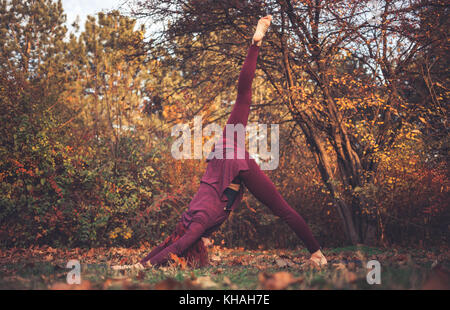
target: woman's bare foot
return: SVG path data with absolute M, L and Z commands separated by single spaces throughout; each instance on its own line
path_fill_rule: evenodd
M 327 263 L 327 261 L 325 257 L 321 251 L 322 250 L 318 250 L 311 255 L 310 260 L 312 262 L 318 266 L 320 267 L 326 265 Z
M 259 19 L 254 35 L 252 39 L 252 44 L 256 44 L 257 46 L 261 46 L 262 40 L 266 33 L 271 23 L 272 17 L 272 15 L 268 15 L 264 17 Z

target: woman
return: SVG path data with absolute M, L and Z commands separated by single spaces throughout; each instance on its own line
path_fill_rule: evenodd
M 223 152 L 222 159 L 217 158 L 208 159 L 207 169 L 201 180 L 198 192 L 189 205 L 188 209 L 183 213 L 174 233 L 142 259 L 139 266 L 151 265 L 156 266 L 166 263 L 171 257 L 171 253 L 186 258 L 189 265 L 200 267 L 208 264 L 207 252 L 202 237 L 206 237 L 218 229 L 240 202 L 243 194 L 243 185 L 261 202 L 270 208 L 274 214 L 282 218 L 295 232 L 304 243 L 312 255 L 310 261 L 318 265 L 323 265 L 327 262 L 309 228 L 301 216 L 291 208 L 279 193 L 272 182 L 262 171 L 254 159 L 253 160 L 245 150 L 245 158 L 239 159 L 234 156 L 226 157 L 231 151 L 233 156 L 237 151 L 236 138 L 231 142 L 226 137 L 224 129 L 222 144 L 214 148 L 214 153 Z M 251 88 L 256 68 L 256 62 L 262 40 L 265 35 L 273 17 L 269 15 L 260 19 L 239 76 L 237 98 L 227 124 L 241 124 L 246 127 L 251 103 Z

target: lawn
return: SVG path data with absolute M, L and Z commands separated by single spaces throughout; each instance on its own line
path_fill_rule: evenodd
M 327 266 L 317 269 L 307 264 L 308 253 L 304 249 L 290 250 L 259 250 L 231 249 L 215 246 L 209 251 L 211 266 L 204 268 L 195 269 L 185 266 L 182 260 L 173 260 L 170 266 L 143 270 L 112 270 L 111 265 L 136 263 L 148 250 L 145 246 L 138 249 L 117 248 L 73 249 L 58 249 L 47 247 L 0 249 L 0 289 L 223 289 L 227 290 L 258 289 L 287 289 L 291 290 L 304 289 L 449 289 L 450 252 L 448 248 L 422 249 L 403 248 L 385 249 L 365 246 L 328 249 L 323 250 L 330 262 Z M 70 259 L 78 259 L 81 264 L 81 285 L 68 285 L 66 279 L 69 270 L 65 266 Z M 381 266 L 381 284 L 368 284 L 366 277 L 369 270 L 366 263 L 371 260 L 378 260 Z

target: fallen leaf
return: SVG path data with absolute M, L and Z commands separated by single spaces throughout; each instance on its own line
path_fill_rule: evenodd
M 229 285 L 233 284 L 232 283 L 230 279 L 228 278 L 230 277 L 225 276 L 223 279 L 224 284 Z
M 209 288 L 216 287 L 217 285 L 217 283 L 213 282 L 210 277 L 211 276 L 201 276 L 203 277 L 199 277 L 193 281 L 191 282 L 195 285 L 201 286 L 203 288 Z
M 126 265 L 129 261 L 129 257 L 123 257 L 120 261 L 120 263 L 118 264 L 122 265 Z
M 216 255 L 212 255 L 210 259 L 213 261 L 220 262 L 218 261 L 222 261 L 221 260 L 220 256 Z
M 349 271 L 345 273 L 345 278 L 347 282 L 351 283 L 355 282 L 358 278 L 357 274 L 353 272 Z
M 178 257 L 176 254 L 170 253 L 169 252 L 170 258 L 173 261 L 171 265 L 175 267 L 177 267 L 183 270 L 186 269 L 187 265 L 187 263 L 185 259 L 181 257 Z
M 275 260 L 276 265 L 281 268 L 287 267 L 288 265 L 287 261 L 285 259 L 279 258 Z
M 141 280 L 143 280 L 144 279 L 146 274 L 141 269 L 136 276 L 136 279 Z
M 437 265 L 436 267 L 432 269 L 431 273 L 424 284 L 422 288 L 424 290 L 449 290 L 450 288 L 450 272 L 446 269 L 440 265 Z
M 89 280 L 84 280 L 79 284 L 70 284 L 62 282 L 54 283 L 50 288 L 50 290 L 89 290 L 93 287 L 92 286 Z
M 331 265 L 337 269 L 335 270 L 344 270 L 348 268 L 342 263 L 335 263 Z
M 281 268 L 290 267 L 294 267 L 297 265 L 289 259 L 285 258 L 277 258 L 275 261 L 276 265 Z
M 281 290 L 286 288 L 290 285 L 296 283 L 301 283 L 304 279 L 300 277 L 296 279 L 291 273 L 283 271 L 271 275 L 269 275 L 263 272 L 258 274 L 258 279 L 263 289 L 274 290 Z
M 174 279 L 170 278 L 169 278 L 155 284 L 154 287 L 155 290 L 176 290 L 181 289 L 182 285 L 182 284 Z
M 112 287 L 117 287 L 123 289 L 124 289 L 131 283 L 131 279 L 127 278 L 109 278 L 104 282 L 103 287 L 103 289 L 108 289 Z
M 92 248 L 87 252 L 86 256 L 89 257 L 93 257 L 95 253 L 94 248 Z
M 238 286 L 236 284 L 232 283 L 230 279 L 228 278 L 230 277 L 225 276 L 223 279 L 224 284 L 228 286 L 232 289 L 234 290 L 238 289 Z
M 44 257 L 45 262 L 46 261 L 53 261 L 54 258 L 53 255 L 50 254 Z
M 238 265 L 242 265 L 242 258 L 240 257 L 234 257 L 229 263 L 229 265 L 233 266 Z
M 223 272 L 223 268 L 218 268 L 214 271 L 212 272 L 215 274 L 219 274 Z
M 347 267 L 348 267 L 349 270 L 355 270 L 356 266 L 355 262 L 349 262 Z

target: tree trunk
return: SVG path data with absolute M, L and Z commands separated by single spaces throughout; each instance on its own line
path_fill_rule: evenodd
M 336 189 L 333 183 L 333 173 L 331 167 L 331 161 L 324 146 L 324 143 L 317 133 L 313 125 L 309 122 L 310 118 L 305 111 L 295 111 L 292 92 L 292 88 L 294 84 L 288 58 L 286 49 L 283 47 L 283 61 L 285 68 L 289 90 L 288 97 L 288 106 L 296 121 L 306 138 L 309 147 L 314 156 L 317 165 L 323 181 L 329 190 L 336 205 L 345 229 L 346 235 L 349 241 L 353 244 L 359 243 L 359 237 L 353 221 L 352 214 L 350 207 L 346 204 L 344 200 L 338 197 Z

